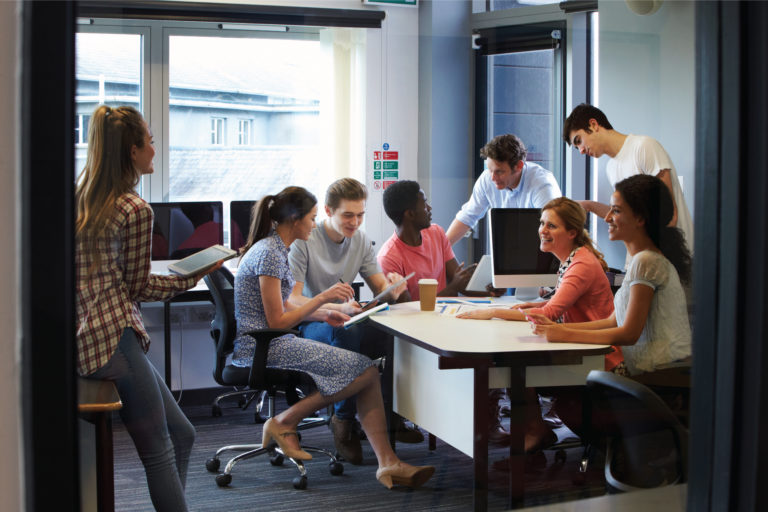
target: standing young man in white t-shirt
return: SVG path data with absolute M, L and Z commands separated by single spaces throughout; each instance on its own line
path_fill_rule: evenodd
M 636 174 L 644 174 L 656 176 L 664 182 L 671 192 L 674 201 L 675 211 L 671 224 L 681 229 L 685 237 L 689 250 L 693 253 L 693 223 L 689 209 L 685 201 L 675 168 L 669 156 L 660 143 L 651 137 L 620 133 L 614 129 L 603 112 L 594 106 L 582 103 L 575 108 L 564 122 L 563 137 L 565 142 L 575 147 L 582 153 L 597 158 L 607 154 L 610 159 L 606 168 L 606 173 L 612 188 L 620 181 Z M 579 202 L 586 210 L 604 218 L 610 209 L 608 205 L 595 201 L 585 200 Z

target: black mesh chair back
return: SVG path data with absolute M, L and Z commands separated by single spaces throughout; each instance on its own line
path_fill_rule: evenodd
M 605 478 L 608 484 L 616 490 L 627 491 L 663 486 L 687 481 L 687 454 L 688 432 L 660 397 L 644 385 L 625 377 L 602 371 L 591 371 L 587 378 L 588 401 L 587 432 L 590 441 L 595 442 L 600 438 L 606 438 Z
M 234 382 L 230 374 L 226 380 L 224 376 L 227 360 L 234 350 L 234 341 L 236 334 L 236 326 L 234 312 L 234 276 L 225 266 L 215 271 L 205 276 L 204 280 L 210 292 L 215 311 L 210 333 L 215 346 L 215 363 L 213 373 L 214 380 L 221 385 L 247 385 L 247 371 Z

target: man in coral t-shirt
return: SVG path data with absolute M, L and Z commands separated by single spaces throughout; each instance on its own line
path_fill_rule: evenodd
M 443 229 L 438 224 L 431 224 L 431 207 L 428 203 L 425 194 L 417 182 L 405 180 L 392 184 L 384 190 L 383 200 L 385 212 L 395 224 L 395 232 L 384 244 L 377 257 L 383 273 L 396 272 L 402 275 L 415 274 L 407 283 L 409 298 L 401 296 L 401 300 L 419 300 L 418 279 L 430 278 L 438 280 L 438 296 L 456 296 L 464 290 L 474 270 L 475 264 L 465 269 L 458 263 Z

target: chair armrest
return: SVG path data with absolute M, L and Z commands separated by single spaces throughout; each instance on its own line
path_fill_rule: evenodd
M 288 334 L 299 335 L 298 331 L 290 329 L 261 329 L 243 333 L 256 339 L 256 346 L 249 376 L 249 387 L 252 389 L 264 389 L 268 387 L 266 380 L 266 365 L 269 346 L 272 339 Z

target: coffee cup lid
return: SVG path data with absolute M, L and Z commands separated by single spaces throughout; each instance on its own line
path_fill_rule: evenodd
M 437 285 L 438 283 L 439 282 L 435 279 L 427 278 L 421 278 L 423 279 L 419 279 L 418 284 L 433 285 Z

